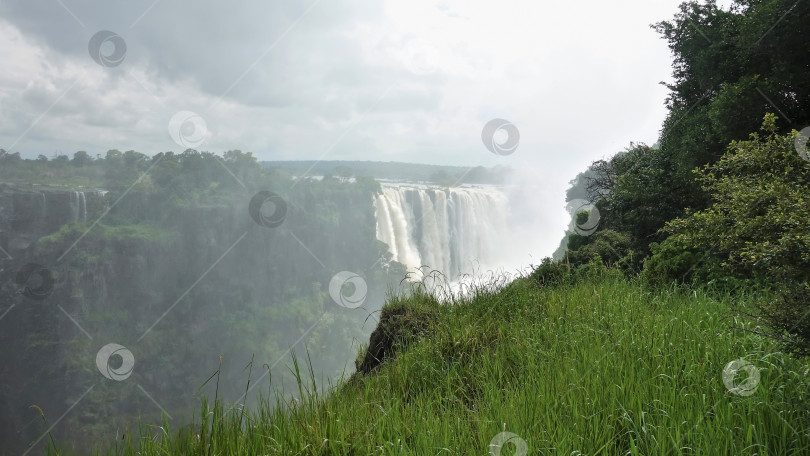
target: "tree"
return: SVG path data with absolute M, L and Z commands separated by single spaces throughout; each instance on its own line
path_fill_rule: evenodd
M 589 169 L 587 199 L 595 204 L 601 200 L 602 222 L 599 229 L 609 229 L 630 235 L 629 244 L 637 257 L 649 254 L 651 243 L 661 244 L 667 234 L 658 231 L 668 221 L 685 214 L 685 210 L 699 211 L 713 203 L 692 170 L 716 163 L 733 140 L 745 140 L 749 132 L 756 130 L 766 112 L 781 112 L 783 119 L 774 119 L 777 134 L 787 134 L 793 126 L 810 125 L 810 35 L 806 19 L 810 14 L 810 3 L 791 0 L 735 0 L 730 9 L 721 9 L 714 0 L 684 2 L 672 20 L 659 22 L 653 26 L 667 42 L 673 54 L 673 80 L 667 102 L 668 113 L 663 125 L 657 147 L 631 145 L 629 149 L 608 160 L 595 161 Z
M 713 163 L 722 155 L 730 141 L 747 139 L 748 133 L 756 130 L 766 112 L 782 111 L 786 116 L 776 124 L 780 133 L 788 133 L 791 123 L 804 126 L 810 123 L 810 80 L 807 63 L 810 59 L 810 35 L 807 31 L 806 17 L 810 14 L 810 5 L 792 0 L 736 0 L 729 10 L 722 10 L 713 0 L 700 3 L 694 1 L 681 4 L 679 13 L 670 21 L 663 21 L 653 26 L 666 39 L 673 54 L 673 83 L 666 86 L 671 90 L 667 102 L 669 112 L 661 133 L 661 147 L 674 163 L 673 179 L 683 184 L 681 207 L 701 208 L 709 203 L 691 172 L 695 167 Z
M 148 167 L 148 165 L 151 161 L 149 157 L 142 153 L 132 150 L 123 153 L 122 157 L 124 162 L 128 167 L 140 169 Z
M 72 165 L 82 167 L 88 164 L 92 163 L 92 159 L 86 151 L 78 151 L 73 155 Z
M 0 163 L 8 165 L 21 162 L 22 160 L 19 152 L 12 153 L 8 153 L 7 151 L 0 149 Z
M 680 184 L 672 181 L 668 171 L 673 166 L 661 151 L 644 144 L 632 144 L 609 160 L 600 160 L 593 163 L 586 172 L 577 177 L 568 193 L 569 203 L 575 200 L 570 196 L 585 195 L 581 199 L 597 209 L 598 225 L 590 229 L 587 236 L 571 234 L 571 226 L 567 238 L 567 249 L 573 252 L 571 258 L 582 259 L 586 262 L 594 256 L 588 253 L 578 255 L 573 253 L 595 242 L 616 249 L 611 255 L 599 255 L 604 260 L 611 258 L 621 258 L 628 270 L 640 270 L 643 258 L 649 253 L 648 247 L 651 242 L 662 240 L 664 236 L 657 232 L 668 221 L 684 212 L 679 203 Z M 616 234 L 610 236 L 611 242 L 589 235 L 608 229 Z M 555 258 L 561 258 L 562 252 L 555 252 Z

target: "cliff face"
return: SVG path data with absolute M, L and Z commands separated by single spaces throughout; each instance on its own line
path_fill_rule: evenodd
M 85 222 L 89 214 L 97 213 L 105 207 L 104 191 L 62 191 L 58 190 L 32 191 L 6 190 L 0 192 L 0 317 L 0 343 L 3 347 L 0 368 L 0 410 L 0 437 L 6 450 L 19 449 L 38 438 L 39 424 L 19 420 L 19 416 L 32 417 L 32 404 L 46 411 L 51 420 L 57 418 L 56 411 L 64 408 L 64 401 L 72 392 L 73 376 L 66 361 L 70 358 L 65 342 L 74 338 L 76 330 L 65 324 L 59 309 L 70 311 L 79 303 L 70 287 L 58 287 L 44 282 L 45 278 L 30 265 L 44 262 L 37 251 L 37 242 L 44 237 L 52 235 L 71 222 Z M 26 295 L 25 288 L 41 289 L 43 293 Z M 57 281 L 52 272 L 48 269 L 49 277 Z
M 0 246 L 6 253 L 0 252 L 0 257 L 6 258 L 23 255 L 38 238 L 55 232 L 66 223 L 79 221 L 85 222 L 89 213 L 96 211 L 105 204 L 103 196 L 106 192 L 102 190 L 84 191 L 67 191 L 50 190 L 41 192 L 27 191 L 16 191 L 0 192 Z
M 381 305 L 386 288 L 383 268 L 370 269 L 378 260 L 371 195 L 361 193 L 348 199 L 348 190 L 317 197 L 304 193 L 313 191 L 301 185 L 306 200 L 291 205 L 282 226 L 270 230 L 254 222 L 247 209 L 251 194 L 228 194 L 209 204 L 177 202 L 158 193 L 132 191 L 90 230 L 117 196 L 101 193 L 0 191 L 0 248 L 0 290 L 0 440 L 9 451 L 21 453 L 73 405 L 77 403 L 53 431 L 58 444 L 86 448 L 91 444 L 107 446 L 116 432 L 136 428 L 138 415 L 157 423 L 163 410 L 174 416 L 173 425 L 183 424 L 196 407 L 194 392 L 219 366 L 217 360 L 222 355 L 220 398 L 234 402 L 244 393 L 247 374 L 243 367 L 255 356 L 254 380 L 284 355 L 297 340 L 303 340 L 296 350 L 308 349 L 318 376 L 336 377 L 355 355 L 352 341 L 368 338 L 368 313 Z M 340 270 L 353 270 L 364 276 L 369 288 L 363 310 L 354 311 L 334 304 L 329 294 L 330 279 Z M 98 351 L 109 342 L 122 345 L 133 354 L 135 366 L 129 378 L 119 381 L 105 377 L 96 364 Z M 26 288 L 41 288 L 43 278 L 33 274 L 20 283 L 20 273 L 30 263 L 42 265 L 53 277 L 53 285 L 41 295 L 26 294 Z M 260 386 L 266 394 L 270 377 L 275 385 L 287 367 L 281 362 Z M 46 423 L 32 405 L 44 410 Z M 114 357 L 110 365 L 122 362 Z

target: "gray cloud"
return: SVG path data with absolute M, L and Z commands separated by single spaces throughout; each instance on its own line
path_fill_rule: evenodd
M 257 0 L 234 2 L 159 0 L 155 2 L 94 2 L 82 0 L 40 1 L 8 0 L 0 3 L 0 58 L 7 62 L 0 74 L 0 147 L 31 157 L 86 150 L 93 155 L 114 148 L 149 153 L 180 149 L 167 132 L 168 121 L 178 111 L 194 111 L 205 119 L 211 136 L 198 148 L 215 152 L 236 148 L 253 152 L 262 159 L 309 159 L 392 160 L 461 165 L 507 165 L 528 171 L 555 199 L 542 203 L 561 228 L 566 214 L 560 206 L 568 180 L 592 161 L 620 150 L 631 140 L 654 142 L 663 119 L 666 90 L 657 83 L 670 77 L 669 49 L 647 25 L 674 14 L 679 0 L 623 0 L 620 5 L 593 0 L 580 4 L 471 0 L 362 2 L 358 0 L 261 2 Z M 516 152 L 506 158 L 488 152 L 481 142 L 481 128 L 492 118 L 505 118 L 519 127 L 521 142 Z M 99 30 L 112 30 L 126 40 L 126 60 L 111 69 L 100 66 L 89 56 L 88 41 Z
M 48 47 L 61 54 L 82 58 L 88 56 L 88 41 L 98 30 L 111 30 L 125 39 L 128 50 L 125 62 L 118 68 L 123 72 L 134 67 L 144 66 L 152 76 L 174 83 L 192 81 L 202 92 L 218 97 L 227 92 L 229 97 L 247 105 L 286 107 L 294 104 L 302 88 L 325 83 L 328 76 L 343 71 L 345 77 L 329 81 L 330 86 L 342 81 L 355 86 L 364 79 L 364 72 L 347 70 L 360 67 L 354 43 L 340 31 L 352 28 L 354 22 L 375 14 L 375 7 L 357 2 L 265 2 L 259 1 L 237 2 L 197 1 L 193 2 L 157 1 L 150 10 L 148 2 L 104 2 L 63 0 L 64 9 L 58 2 L 9 1 L 0 5 L 0 13 L 30 40 Z

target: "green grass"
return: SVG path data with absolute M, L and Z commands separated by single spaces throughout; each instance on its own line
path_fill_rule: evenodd
M 393 358 L 368 375 L 356 375 L 324 394 L 313 387 L 314 379 L 295 361 L 291 368 L 299 374 L 299 400 L 286 400 L 281 395 L 252 411 L 228 410 L 220 403 L 204 404 L 197 421 L 178 432 L 164 422 L 162 426 L 144 426 L 111 452 L 132 455 L 202 454 L 301 455 L 350 454 L 487 455 L 491 440 L 503 430 L 516 434 L 526 442 L 529 454 L 596 455 L 759 455 L 810 454 L 807 363 L 778 352 L 772 342 L 750 332 L 758 329 L 732 312 L 733 306 L 751 307 L 756 297 L 713 296 L 700 291 L 646 289 L 637 283 L 604 271 L 573 284 L 542 288 L 525 278 L 503 287 L 483 287 L 473 297 L 442 307 L 422 292 L 409 299 L 393 299 L 388 308 L 404 309 L 399 318 L 426 318 L 423 325 L 399 325 L 420 328 Z M 751 396 L 736 395 L 725 388 L 721 375 L 727 362 L 744 357 L 760 370 L 761 380 Z M 501 454 L 513 454 L 509 443 Z

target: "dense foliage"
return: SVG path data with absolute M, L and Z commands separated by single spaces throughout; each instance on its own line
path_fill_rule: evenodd
M 699 282 L 724 281 L 736 285 L 753 282 L 781 291 L 779 300 L 762 304 L 761 312 L 778 332 L 775 336 L 789 338 L 791 347 L 803 354 L 810 354 L 810 324 L 807 320 L 810 310 L 810 173 L 810 162 L 801 157 L 795 149 L 797 133 L 781 136 L 776 134 L 776 117 L 770 114 L 765 121 L 762 134 L 752 134 L 750 141 L 734 141 L 720 161 L 701 170 L 698 178 L 712 198 L 713 204 L 708 208 L 669 222 L 665 230 L 670 235 L 662 245 L 653 244 L 653 254 L 644 273 L 653 280 L 691 280 Z
M 760 316 L 770 322 L 774 336 L 788 340 L 792 348 L 810 354 L 810 321 L 801 317 L 809 310 L 807 298 L 807 214 L 807 164 L 797 152 L 796 131 L 810 125 L 810 35 L 806 18 L 810 16 L 810 4 L 786 0 L 737 0 L 726 10 L 712 1 L 683 3 L 673 20 L 660 22 L 653 27 L 666 39 L 674 56 L 673 77 L 667 102 L 668 114 L 656 145 L 633 144 L 610 159 L 596 161 L 573 181 L 567 201 L 583 200 L 572 213 L 572 225 L 564 240 L 567 252 L 560 248 L 554 256 L 578 266 L 598 258 L 609 264 L 617 264 L 631 275 L 641 274 L 651 282 L 690 281 L 728 286 L 751 282 L 780 290 L 778 301 L 762 307 Z M 583 233 L 576 229 L 581 212 L 598 217 L 598 227 Z M 764 132 L 745 139 L 758 129 L 766 117 Z
M 166 411 L 179 423 L 193 407 L 195 392 L 216 365 L 221 367 L 220 397 L 239 402 L 247 372 L 242 369 L 253 359 L 254 372 L 269 373 L 255 386 L 265 392 L 282 384 L 286 376 L 284 358 L 291 348 L 310 355 L 324 382 L 349 371 L 360 342 L 368 336 L 375 320 L 370 314 L 381 306 L 386 292 L 406 275 L 403 266 L 392 262 L 386 246 L 376 240 L 373 197 L 381 188 L 371 177 L 296 180 L 276 169 L 263 169 L 251 154 L 232 150 L 221 156 L 192 150 L 148 156 L 139 152 L 112 150 L 96 160 L 77 152 L 71 160 L 21 160 L 17 154 L 0 154 L 0 306 L 0 343 L 3 347 L 0 368 L 0 406 L 4 410 L 0 436 L 5 448 L 25 450 L 83 393 L 93 388 L 51 434 L 67 445 L 105 444 L 142 418 L 154 422 Z M 106 343 L 120 343 L 134 354 L 136 368 L 127 382 L 104 379 L 96 367 L 96 355 Z M 362 309 L 341 308 L 330 294 L 330 281 L 338 271 L 353 271 L 369 286 Z M 280 227 L 261 226 L 251 217 L 250 202 L 259 191 L 270 191 L 281 197 L 287 209 Z M 40 300 L 30 297 L 17 277 L 31 263 L 44 266 L 52 275 L 56 286 Z M 212 384 L 198 393 L 214 393 Z

